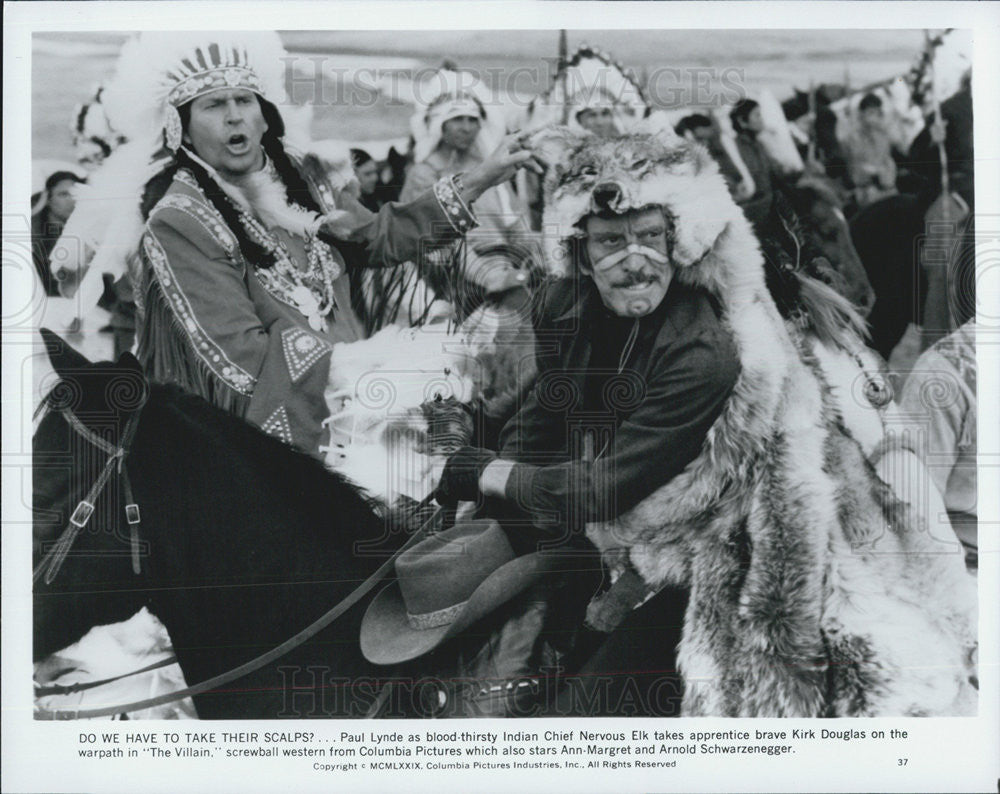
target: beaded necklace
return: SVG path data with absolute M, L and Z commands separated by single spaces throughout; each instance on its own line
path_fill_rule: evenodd
M 262 285 L 273 297 L 297 310 L 305 316 L 310 327 L 315 331 L 327 331 L 327 318 L 337 307 L 334 291 L 334 282 L 342 273 L 342 266 L 334 257 L 329 247 L 312 233 L 307 233 L 304 242 L 307 267 L 304 271 L 296 265 L 284 244 L 252 214 L 240 207 L 240 219 L 249 235 L 272 254 L 275 261 L 271 268 L 255 268 L 255 276 Z M 275 168 L 269 158 L 265 165 L 269 177 L 281 184 Z

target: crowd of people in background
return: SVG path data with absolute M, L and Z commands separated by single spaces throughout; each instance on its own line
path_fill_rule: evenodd
M 883 99 L 874 90 L 849 103 L 847 132 L 832 105 L 840 87 L 821 86 L 784 103 L 785 118 L 803 134 L 795 138 L 806 176 L 819 175 L 836 191 L 878 300 L 871 318 L 872 347 L 888 360 L 911 328 L 922 324 L 935 283 L 928 284 L 926 269 L 913 264 L 914 241 L 924 232 L 928 213 L 951 220 L 966 241 L 974 237 L 974 210 L 971 76 L 967 73 L 958 92 L 943 102 L 905 152 L 889 133 Z M 474 92 L 464 92 L 459 102 L 447 98 L 454 93 L 445 90 L 411 121 L 410 151 L 404 154 L 391 149 L 386 162 L 357 147 L 350 151 L 360 204 L 372 212 L 393 201 L 408 200 L 440 178 L 469 170 L 504 132 L 495 107 Z M 727 113 L 733 137 L 727 147 L 719 118 L 708 109 L 695 109 L 674 125 L 677 135 L 704 145 L 716 161 L 734 199 L 758 229 L 769 211 L 775 188 L 804 176 L 778 167 L 760 140 L 765 125 L 758 101 L 745 97 Z M 32 236 L 34 265 L 46 295 L 71 295 L 79 275 L 63 271 L 49 259 L 74 205 L 74 191 L 126 138 L 111 126 L 102 108 L 102 87 L 73 113 L 71 129 L 80 169 L 53 172 L 33 200 Z M 505 265 L 511 249 L 525 233 L 540 229 L 539 185 L 530 175 L 525 196 L 512 184 L 492 188 L 479 201 L 480 228 L 469 237 L 463 294 L 497 295 L 523 284 L 525 274 Z M 135 305 L 128 275 L 106 282 L 100 305 L 111 313 L 105 331 L 113 333 L 115 356 L 135 344 Z M 622 133 L 613 98 L 591 91 L 566 99 L 574 103 L 568 122 L 603 138 Z M 960 242 L 955 261 L 963 271 L 950 276 L 966 293 L 950 301 L 956 327 L 973 315 L 974 283 L 970 243 Z M 947 300 L 931 296 L 931 322 L 941 327 Z M 942 159 L 946 160 L 950 197 L 942 202 Z M 945 333 L 927 332 L 918 348 L 926 349 Z M 430 285 L 437 294 L 455 293 L 455 286 L 441 282 Z M 420 267 L 425 277 L 436 272 Z
M 805 116 L 785 112 L 791 122 L 807 128 L 810 144 L 799 143 L 806 174 L 822 174 L 839 190 L 847 218 L 857 223 L 861 238 L 872 223 L 882 224 L 887 213 L 898 234 L 893 239 L 910 238 L 905 220 L 924 216 L 941 193 L 940 145 L 945 152 L 950 189 L 960 203 L 959 211 L 970 222 L 974 211 L 971 80 L 967 74 L 959 92 L 941 104 L 938 120 L 931 118 L 906 152 L 896 147 L 888 134 L 883 100 L 875 93 L 865 94 L 856 105 L 850 134 L 837 136 L 837 117 L 818 90 L 815 105 Z M 359 201 L 373 213 L 388 202 L 411 198 L 439 178 L 461 172 L 483 158 L 483 141 L 496 139 L 496 129 L 489 133 L 488 107 L 473 96 L 458 104 L 445 102 L 428 113 L 424 139 L 407 155 L 390 152 L 405 163 L 405 170 L 376 160 L 365 149 L 353 148 L 350 157 L 357 178 Z M 735 164 L 723 145 L 719 122 L 708 112 L 692 112 L 675 125 L 677 135 L 704 145 L 715 159 L 732 194 L 753 224 L 760 224 L 771 204 L 775 182 L 801 177 L 781 172 L 759 140 L 764 124 L 758 102 L 745 97 L 729 113 L 741 167 Z M 74 188 L 87 180 L 79 172 L 60 170 L 48 176 L 43 190 L 33 197 L 33 260 L 46 295 L 60 295 L 59 278 L 69 278 L 65 288 L 71 292 L 73 279 L 52 266 L 50 255 L 74 206 Z M 480 215 L 491 220 L 478 233 L 484 244 L 470 246 L 473 253 L 526 229 L 538 229 L 540 216 L 534 196 L 521 196 L 508 185 L 501 185 L 480 200 Z M 123 140 L 92 107 L 100 102 L 100 88 L 91 104 L 82 106 L 74 113 L 74 142 L 83 168 L 95 169 Z M 107 284 L 101 305 L 112 312 L 117 354 L 134 344 L 133 302 L 127 277 Z M 518 275 L 476 255 L 465 276 L 488 294 L 498 293 L 518 284 Z M 618 133 L 611 105 L 591 102 L 575 112 L 573 120 L 582 128 L 606 138 Z M 900 281 L 900 267 L 884 266 L 891 281 Z M 900 342 L 899 328 L 888 333 L 893 344 Z M 867 213 L 862 212 L 886 199 L 894 199 Z M 879 273 L 868 274 L 873 282 L 882 280 Z M 887 358 L 891 348 L 876 345 Z
M 974 201 L 973 188 L 974 167 L 971 78 L 967 75 L 959 91 L 941 104 L 939 121 L 932 117 L 905 152 L 895 147 L 886 128 L 886 115 L 882 99 L 875 93 L 867 93 L 859 101 L 851 131 L 841 140 L 837 134 L 837 116 L 827 103 L 821 104 L 813 113 L 788 120 L 805 122 L 813 145 L 801 144 L 799 150 L 808 173 L 821 174 L 833 180 L 843 192 L 848 218 L 877 201 L 899 193 L 935 198 L 940 191 L 941 177 L 938 144 L 944 144 L 951 187 L 971 209 Z M 706 146 L 715 159 L 735 198 L 743 207 L 749 218 L 754 220 L 769 202 L 773 179 L 785 178 L 757 139 L 764 126 L 759 104 L 749 97 L 737 103 L 729 113 L 740 155 L 749 171 L 755 190 L 747 194 L 744 179 L 721 144 L 721 131 L 717 122 L 707 113 L 693 113 L 681 119 L 674 128 L 677 134 Z

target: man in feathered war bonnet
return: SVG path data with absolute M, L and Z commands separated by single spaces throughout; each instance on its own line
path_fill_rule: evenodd
M 392 266 L 416 256 L 423 246 L 447 244 L 477 225 L 469 205 L 485 190 L 508 177 L 530 156 L 504 142 L 461 180 L 444 177 L 409 203 L 388 205 L 373 215 L 344 191 L 336 192 L 321 164 L 285 145 L 285 123 L 274 101 L 284 95 L 281 43 L 276 34 L 162 34 L 144 34 L 123 50 L 116 83 L 107 90 L 109 107 L 117 103 L 116 125 L 131 141 L 105 164 L 105 179 L 117 171 L 124 180 L 141 173 L 141 240 L 133 262 L 138 313 L 138 355 L 153 380 L 176 383 L 311 454 L 318 454 L 329 409 L 325 402 L 332 344 L 360 339 L 364 332 L 351 307 L 349 278 L 355 268 Z M 105 240 L 111 248 L 123 246 L 122 226 L 111 220 Z
M 481 162 L 503 137 L 506 128 L 498 107 L 475 76 L 446 63 L 433 77 L 427 89 L 431 96 L 425 107 L 420 107 L 411 119 L 411 129 L 414 139 L 414 165 L 409 169 L 400 197 L 404 201 L 411 200 L 442 178 L 469 170 Z M 520 241 L 529 226 L 526 206 L 508 183 L 501 183 L 484 193 L 476 210 L 482 225 L 467 238 L 468 253 L 463 274 L 470 292 L 493 295 L 524 286 L 528 276 L 517 269 L 507 256 L 497 253 L 498 248 Z M 464 302 L 469 296 L 449 294 L 447 298 L 453 302 Z M 438 291 L 454 292 L 453 288 Z

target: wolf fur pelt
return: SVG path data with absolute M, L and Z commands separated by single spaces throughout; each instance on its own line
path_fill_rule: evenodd
M 671 253 L 677 279 L 702 286 L 718 296 L 739 352 L 741 372 L 726 408 L 709 432 L 701 454 L 682 473 L 611 523 L 587 525 L 587 536 L 612 560 L 627 557 L 650 586 L 683 585 L 691 591 L 678 658 L 685 682 L 685 716 L 842 716 L 953 715 L 976 713 L 973 660 L 976 643 L 975 589 L 959 553 L 919 529 L 919 520 L 880 477 L 844 421 L 807 339 L 789 333 L 766 289 L 760 247 L 740 209 L 733 203 L 713 161 L 703 148 L 649 135 L 631 135 L 607 143 L 557 130 L 537 141 L 548 163 L 545 218 L 563 240 L 578 233 L 575 223 L 590 211 L 590 194 L 594 186 L 614 181 L 623 190 L 619 212 L 658 203 L 674 221 Z M 556 253 L 553 270 L 564 269 L 567 258 Z

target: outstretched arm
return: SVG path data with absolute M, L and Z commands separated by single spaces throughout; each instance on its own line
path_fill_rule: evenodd
M 513 136 L 508 136 L 487 159 L 459 178 L 439 178 L 409 202 L 387 204 L 356 230 L 351 239 L 367 243 L 367 265 L 373 267 L 393 266 L 408 261 L 415 261 L 423 251 L 447 245 L 477 226 L 471 205 L 488 189 L 510 179 L 518 167 L 539 168 L 528 150 L 522 149 Z M 422 172 L 418 171 L 414 177 L 416 184 L 422 184 Z
M 700 452 L 709 430 L 720 415 L 738 377 L 739 365 L 734 343 L 725 332 L 717 328 L 680 341 L 666 351 L 648 379 L 642 404 L 615 430 L 606 450 L 595 450 L 597 458 L 565 460 L 569 451 L 555 452 L 567 443 L 558 420 L 541 405 L 537 394 L 546 388 L 542 374 L 520 411 L 503 430 L 499 455 L 467 447 L 448 462 L 439 488 L 453 500 L 474 500 L 479 493 L 501 498 L 519 510 L 538 528 L 562 534 L 568 526 L 613 519 L 636 505 L 682 471 Z

